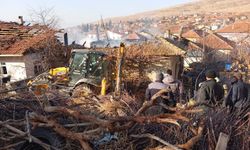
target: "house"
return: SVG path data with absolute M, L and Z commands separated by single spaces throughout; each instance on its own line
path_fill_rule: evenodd
M 55 47 L 57 46 L 56 41 L 57 42 L 55 35 L 55 31 L 51 30 L 44 26 L 35 25 L 31 26 L 27 26 L 13 22 L 0 22 L 0 71 L 0 75 L 2 78 L 9 77 L 11 82 L 14 82 L 33 77 L 40 73 L 44 70 L 45 64 L 47 62 L 55 63 L 57 59 L 57 55 L 53 55 L 55 52 L 50 51 L 50 47 L 51 41 L 56 42 L 52 45 Z M 47 57 L 46 53 L 51 53 L 54 58 Z M 61 51 L 63 49 L 57 49 Z M 63 55 L 63 52 L 59 55 Z
M 190 27 L 175 25 L 173 26 L 171 26 L 167 27 L 167 29 L 164 36 L 166 38 L 177 39 L 181 37 L 182 33 L 184 33 L 190 30 L 192 28 Z
M 188 39 L 189 41 L 196 42 L 200 40 L 202 38 L 206 36 L 206 34 L 207 33 L 203 32 L 203 30 L 190 30 L 186 32 L 181 35 L 182 37 Z
M 204 51 L 206 52 L 208 57 L 212 55 L 213 55 L 214 59 L 210 58 L 211 61 L 215 60 L 218 61 L 224 61 L 230 59 L 233 49 L 234 51 L 235 44 L 234 42 L 227 39 L 215 33 L 211 33 L 199 41 L 199 45 L 202 47 L 204 47 Z
M 246 38 L 249 35 L 250 31 L 250 22 L 236 22 L 232 24 L 216 31 L 217 34 L 222 36 L 232 41 L 237 42 L 241 41 L 241 40 Z
M 184 58 L 184 67 L 188 68 L 194 63 L 198 63 L 202 62 L 203 58 L 203 47 L 191 41 L 189 41 L 186 48 L 186 54 Z
M 134 44 L 137 43 L 138 45 L 138 43 L 147 41 L 147 38 L 140 34 L 135 32 L 133 32 L 129 34 L 124 37 L 124 39 L 126 42 L 126 43 L 130 45 L 130 44 Z
M 118 33 L 113 32 L 108 30 L 107 33 L 107 34 L 109 38 L 109 39 L 114 40 L 121 40 L 122 39 L 122 35 Z

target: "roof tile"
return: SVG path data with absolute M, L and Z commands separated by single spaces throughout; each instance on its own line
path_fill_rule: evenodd
M 38 47 L 40 43 L 45 42 L 43 41 L 51 37 L 54 37 L 55 32 L 43 26 L 36 25 L 30 26 L 23 26 L 18 24 L 14 22 L 0 22 L 0 54 L 22 54 L 29 50 L 29 49 Z

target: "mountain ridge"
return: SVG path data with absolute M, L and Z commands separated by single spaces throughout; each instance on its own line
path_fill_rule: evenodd
M 241 13 L 245 13 L 250 14 L 250 0 L 197 0 L 185 4 L 181 4 L 171 7 L 164 8 L 156 10 L 143 12 L 132 15 L 119 17 L 107 18 L 115 21 L 126 20 L 133 20 L 146 17 L 151 18 L 157 18 L 167 16 L 177 15 L 186 14 L 202 13 L 217 12 L 224 12 Z

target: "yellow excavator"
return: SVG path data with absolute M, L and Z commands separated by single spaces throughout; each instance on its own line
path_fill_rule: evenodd
M 117 62 L 113 61 L 114 59 L 104 52 L 95 50 L 87 49 L 73 49 L 71 52 L 71 56 L 69 62 L 69 67 L 62 67 L 51 69 L 47 72 L 38 76 L 32 80 L 31 79 L 28 83 L 29 86 L 33 87 L 35 94 L 42 94 L 50 86 L 58 87 L 67 88 L 73 96 L 81 94 L 81 92 L 88 92 L 105 95 L 107 91 L 116 91 L 118 94 L 120 90 L 121 78 L 121 68 L 123 61 L 125 45 L 122 42 L 117 54 Z

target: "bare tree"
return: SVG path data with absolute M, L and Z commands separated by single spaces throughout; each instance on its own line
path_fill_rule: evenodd
M 55 14 L 54 7 L 47 8 L 45 7 L 43 8 L 41 7 L 38 9 L 31 8 L 30 10 L 30 14 L 31 22 L 36 23 L 41 25 L 45 25 L 51 28 L 55 28 L 58 27 L 59 23 L 59 17 Z

